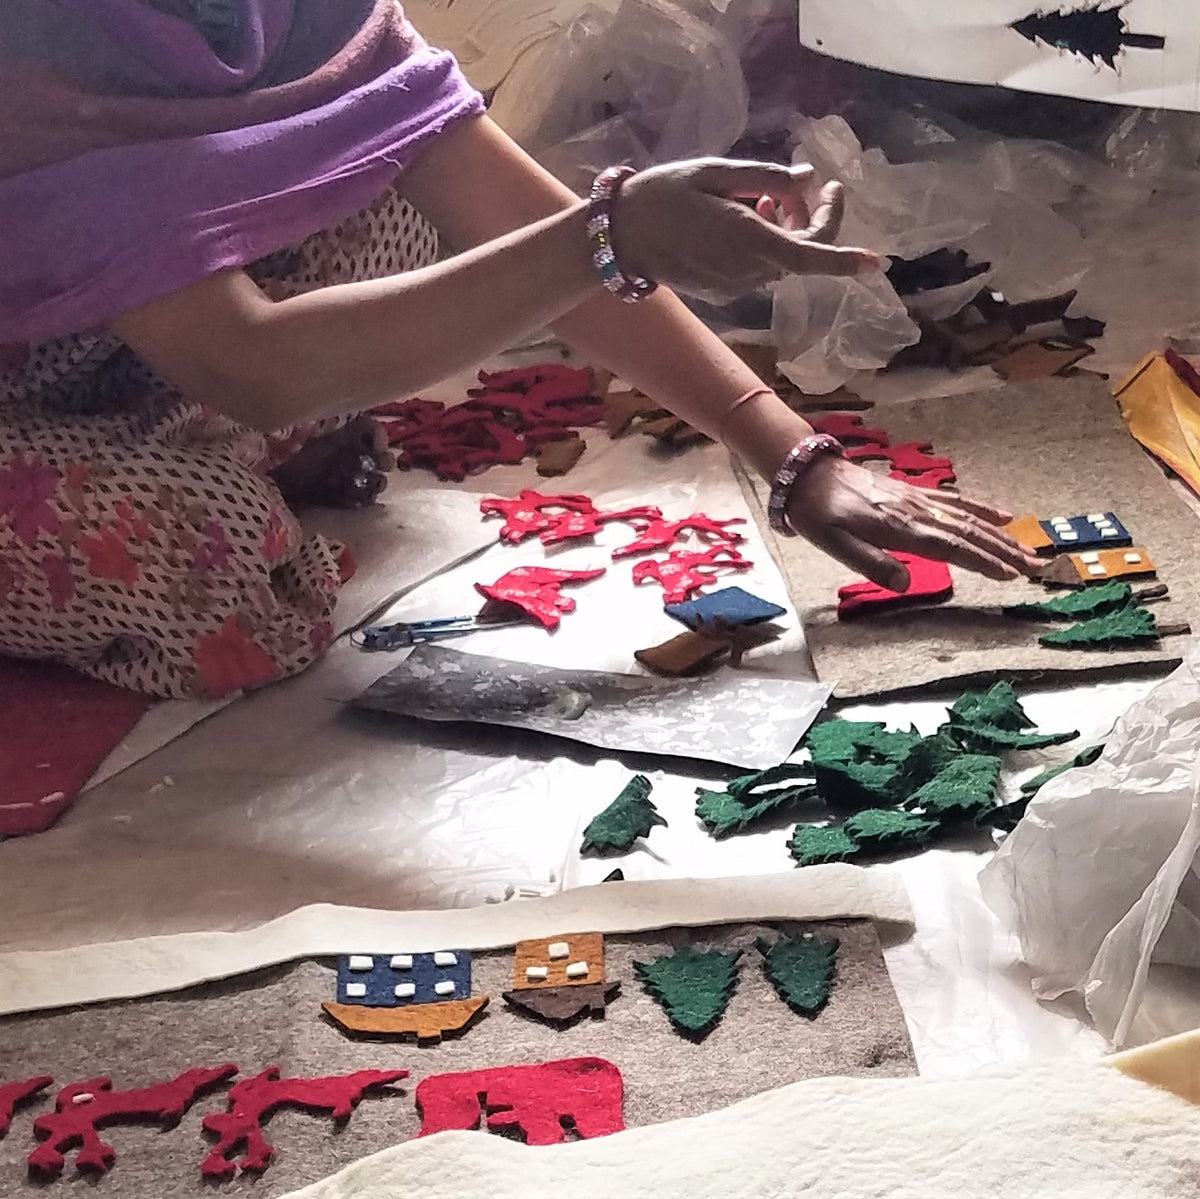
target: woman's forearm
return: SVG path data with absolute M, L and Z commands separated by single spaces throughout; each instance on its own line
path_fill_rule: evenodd
M 256 428 L 271 430 L 348 411 L 360 411 L 412 393 L 498 352 L 578 305 L 592 292 L 602 292 L 591 261 L 584 204 L 578 202 L 546 218 L 435 266 L 383 279 L 328 287 L 273 303 L 245 275 L 235 272 L 209 279 L 119 319 L 117 333 L 187 395 Z

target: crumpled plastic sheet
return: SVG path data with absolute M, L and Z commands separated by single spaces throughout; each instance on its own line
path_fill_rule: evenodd
M 1180 667 L 1121 718 L 1100 759 L 1091 767 L 1070 771 L 1046 785 L 1030 804 L 1028 815 L 1004 843 L 980 881 L 988 903 L 1019 938 L 1035 992 L 1045 999 L 1078 992 L 1100 1031 L 1117 1047 L 1195 1027 L 1200 1009 L 1200 813 L 1200 650 L 1193 649 Z

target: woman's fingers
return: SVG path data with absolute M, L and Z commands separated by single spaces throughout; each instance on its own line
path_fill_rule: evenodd
M 995 506 L 958 493 L 939 489 L 929 489 L 928 493 L 931 503 L 967 513 L 994 526 L 1002 526 L 1008 524 L 1013 518 L 1012 514 Z
M 808 163 L 790 167 L 777 164 L 731 160 L 703 160 L 694 167 L 691 178 L 694 186 L 711 194 L 732 198 L 755 199 L 764 195 L 779 199 L 791 194 L 802 193 L 813 177 L 813 169 Z
M 838 236 L 844 216 L 845 204 L 844 189 L 840 183 L 830 182 L 821 191 L 818 205 L 807 224 L 804 235 L 811 241 L 821 243 L 832 243 Z
M 907 567 L 882 549 L 844 530 L 832 529 L 817 543 L 829 554 L 844 565 L 878 585 L 890 590 L 902 593 L 908 589 L 911 580 Z

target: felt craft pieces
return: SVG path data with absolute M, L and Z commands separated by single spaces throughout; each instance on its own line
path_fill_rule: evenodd
M 566 1140 L 564 1121 L 570 1121 L 579 1139 L 593 1139 L 623 1130 L 623 1080 L 617 1066 L 600 1058 L 584 1057 L 531 1065 L 513 1066 L 426 1077 L 416 1088 L 416 1103 L 422 1119 L 420 1137 L 451 1130 L 469 1131 L 482 1127 L 488 1131 L 516 1131 L 528 1145 L 558 1145 Z
M 1051 343 L 1036 342 L 1020 346 L 991 365 L 993 370 L 1008 382 L 1020 382 L 1063 374 L 1084 358 L 1095 352 L 1094 347 L 1082 344 L 1059 348 Z
M 695 812 L 709 833 L 718 839 L 742 832 L 768 817 L 780 813 L 817 795 L 814 783 L 749 793 L 744 796 L 735 795 L 728 791 L 712 791 L 698 787 Z
M 339 1003 L 381 1007 L 393 1007 L 436 1003 L 469 998 L 472 986 L 472 961 L 470 952 L 460 950 L 435 952 L 390 954 L 364 954 L 344 955 L 338 958 L 337 993 Z
M 820 825 L 798 824 L 788 844 L 789 852 L 800 867 L 848 860 L 856 855 L 861 849 L 859 842 L 840 825 Z
M 610 438 L 615 439 L 627 433 L 635 421 L 661 419 L 669 415 L 668 411 L 638 391 L 610 391 L 606 395 L 604 401 L 604 422 Z
M 897 552 L 889 555 L 907 567 L 910 577 L 910 587 L 904 592 L 896 592 L 869 581 L 865 581 L 840 587 L 838 591 L 837 617 L 843 620 L 869 616 L 920 603 L 940 603 L 950 598 L 953 593 L 953 582 L 947 564 Z
M 585 1014 L 593 1018 L 604 1016 L 607 1007 L 620 991 L 620 981 L 602 981 L 582 985 L 506 991 L 502 993 L 505 1001 L 515 1008 L 533 1015 L 553 1025 L 562 1027 L 574 1022 Z
M 1001 774 L 1001 760 L 993 755 L 963 754 L 949 763 L 935 776 L 912 793 L 903 804 L 905 808 L 920 810 L 926 817 L 935 817 L 943 821 L 957 818 L 968 819 L 981 815 L 994 806 L 994 798 Z
M 586 443 L 578 435 L 572 435 L 559 440 L 546 442 L 539 446 L 536 452 L 537 473 L 543 477 L 556 477 L 568 473 L 579 461 L 586 449 Z
M 1039 519 L 1032 515 L 1024 515 L 1014 519 L 1004 526 L 1004 532 L 1035 553 L 1052 548 L 1053 541 Z
M 858 722 L 835 718 L 813 726 L 805 740 L 810 752 L 812 771 L 822 798 L 835 805 L 857 807 L 896 803 L 904 797 L 911 772 L 907 768 L 911 756 L 924 739 L 917 732 L 889 731 L 880 722 Z
M 0 1083 L 0 1138 L 7 1133 L 16 1109 L 36 1097 L 53 1083 L 53 1077 L 47 1075 L 9 1083 Z
M 237 1074 L 238 1068 L 232 1063 L 213 1068 L 196 1068 L 185 1071 L 172 1080 L 140 1089 L 112 1091 L 110 1078 L 100 1077 L 67 1085 L 57 1093 L 54 1112 L 37 1116 L 33 1126 L 35 1137 L 42 1142 L 27 1158 L 31 1174 L 42 1176 L 56 1176 L 65 1165 L 65 1154 L 74 1148 L 76 1169 L 104 1174 L 116 1161 L 116 1151 L 99 1137 L 99 1130 L 112 1124 L 150 1122 L 173 1128 L 196 1099 Z
M 917 474 L 936 469 L 953 470 L 951 459 L 931 456 L 932 443 L 913 441 L 889 446 L 869 445 L 846 447 L 845 456 L 850 460 L 859 462 L 877 460 L 885 460 L 889 462 L 893 471 Z
M 749 625 L 773 620 L 786 614 L 786 609 L 755 596 L 739 587 L 731 586 L 683 603 L 665 605 L 664 610 L 667 615 L 694 630 L 719 622 L 729 625 Z
M 614 550 L 612 556 L 614 560 L 665 549 L 680 541 L 685 534 L 694 533 L 701 541 L 711 544 L 736 544 L 746 540 L 740 533 L 730 530 L 729 526 L 746 523 L 742 518 L 716 520 L 701 513 L 697 513 L 679 520 L 667 520 L 660 517 L 648 521 L 639 529 L 637 537 L 631 542 Z
M 1150 555 L 1143 547 L 1132 546 L 1122 549 L 1100 550 L 1059 555 L 1038 574 L 1039 581 L 1048 586 L 1080 587 L 1105 583 L 1114 578 L 1137 578 L 1156 575 L 1156 567 Z
M 284 1107 L 311 1113 L 327 1113 L 337 1124 L 347 1121 L 362 1098 L 369 1092 L 407 1077 L 408 1070 L 363 1070 L 344 1076 L 281 1079 L 279 1067 L 271 1066 L 256 1076 L 234 1084 L 228 1094 L 229 1112 L 206 1115 L 202 1123 L 204 1130 L 216 1136 L 218 1141 L 201 1165 L 201 1175 L 208 1179 L 232 1178 L 239 1166 L 243 1172 L 262 1172 L 268 1168 L 276 1150 L 265 1138 L 263 1126 L 272 1113 Z
M 1074 620 L 1089 619 L 1121 611 L 1135 602 L 1134 593 L 1129 584 L 1115 580 L 1089 588 L 1067 592 L 1046 600 L 1007 606 L 1001 610 L 1008 616 L 1041 620 Z
M 948 710 L 949 722 L 944 727 L 951 737 L 966 749 L 985 753 L 1007 749 L 1048 747 L 1069 741 L 1079 736 L 1078 731 L 1056 734 L 1046 734 L 1025 732 L 1036 727 L 1024 711 L 1011 684 L 1001 680 L 984 693 L 966 693 Z
M 703 951 L 687 944 L 671 954 L 664 955 L 649 963 L 633 962 L 634 971 L 646 992 L 662 1006 L 674 1028 L 689 1039 L 702 1040 L 720 1021 L 737 985 L 740 951 L 726 953 L 715 949 Z
M 661 510 L 652 506 L 638 506 L 627 509 L 611 511 L 568 512 L 559 517 L 550 528 L 540 533 L 540 540 L 547 547 L 571 540 L 595 536 L 605 524 L 615 521 L 626 521 L 634 523 L 661 518 Z
M 856 444 L 871 444 L 882 447 L 888 446 L 890 440 L 886 430 L 865 426 L 862 417 L 854 413 L 835 412 L 824 414 L 814 414 L 806 418 L 808 422 L 815 432 L 831 436 L 847 445 Z
M 890 471 L 888 477 L 902 481 L 911 485 L 931 490 L 936 490 L 944 486 L 953 485 L 956 481 L 956 474 L 952 468 L 939 468 L 920 472 Z
M 713 580 L 723 570 L 745 570 L 753 568 L 753 563 L 743 558 L 737 549 L 726 545 L 718 545 L 704 551 L 675 551 L 663 559 L 642 560 L 633 566 L 633 580 L 638 586 L 648 580 L 656 581 L 664 588 L 666 604 L 682 603 Z
M 648 669 L 664 677 L 678 677 L 693 674 L 714 663 L 731 649 L 730 641 L 715 637 L 711 637 L 689 630 L 657 646 L 635 651 L 634 658 Z
M 0 658 L 0 712 L 4 713 L 4 734 L 0 741 L 0 839 L 34 834 L 50 827 L 75 800 L 82 786 L 117 744 L 128 734 L 154 702 L 151 698 L 84 676 L 60 664 Z M 47 739 L 46 730 L 54 730 L 53 739 Z
M 1064 628 L 1041 634 L 1039 644 L 1052 648 L 1095 650 L 1106 650 L 1124 646 L 1158 642 L 1162 637 L 1190 633 L 1190 626 L 1186 624 L 1160 625 L 1151 611 L 1135 605 Z
M 644 775 L 635 775 L 614 801 L 591 821 L 584 830 L 580 854 L 593 852 L 602 856 L 627 852 L 638 838 L 648 836 L 653 827 L 668 825 L 650 799 L 652 784 Z
M 891 809 L 865 809 L 856 813 L 844 822 L 844 831 L 862 848 L 874 851 L 890 851 L 905 847 L 925 845 L 939 830 L 939 823 L 913 813 Z
M 412 1037 L 418 1042 L 436 1042 L 445 1037 L 465 1032 L 489 1003 L 489 996 L 482 995 L 443 1002 L 414 1004 L 400 1007 L 371 1007 L 356 1003 L 323 1002 L 322 1009 L 346 1033 L 405 1038 Z
M 683 449 L 709 440 L 706 434 L 695 428 L 685 421 L 673 415 L 643 422 L 640 429 L 644 435 L 653 437 L 661 444 L 673 449 Z
M 532 489 L 523 489 L 515 498 L 487 497 L 480 501 L 480 510 L 484 517 L 502 514 L 504 522 L 499 534 L 500 540 L 508 544 L 518 544 L 531 537 L 553 528 L 562 515 L 567 512 L 594 514 L 596 510 L 594 503 L 588 496 L 577 494 L 560 494 L 548 495 Z
M 1058 516 L 1040 521 L 1043 532 L 1050 538 L 1052 551 L 1062 551 L 1125 547 L 1132 544 L 1132 536 L 1114 513 L 1105 512 L 1070 517 Z
M 755 943 L 764 960 L 764 971 L 780 998 L 796 1013 L 811 1017 L 817 1015 L 827 1002 L 833 985 L 836 968 L 836 956 L 839 943 L 838 938 L 820 939 L 808 932 L 795 937 L 781 937 L 772 944 L 761 938 Z
M 603 981 L 605 977 L 604 937 L 599 933 L 576 933 L 547 938 L 521 940 L 514 948 L 514 991 L 568 987 L 582 988 Z
M 603 575 L 606 568 L 584 571 L 568 571 L 536 566 L 524 566 L 508 571 L 492 584 L 476 584 L 476 590 L 487 599 L 501 605 L 517 608 L 550 631 L 558 627 L 562 615 L 576 610 L 575 599 L 561 595 L 561 586 L 585 582 Z
M 1104 749 L 1103 745 L 1098 745 L 1082 751 L 1066 762 L 1042 772 L 1021 784 L 1019 797 L 1007 803 L 982 811 L 975 817 L 975 822 L 979 827 L 991 828 L 1004 832 L 1011 832 L 1024 817 L 1030 802 L 1044 785 L 1060 775 L 1072 769 L 1092 764 Z
M 1042 772 L 1020 784 L 1021 794 L 1031 797 L 1050 781 L 1062 774 L 1074 769 L 1090 765 L 1097 761 L 1104 749 L 1103 743 L 1084 749 L 1066 761 Z

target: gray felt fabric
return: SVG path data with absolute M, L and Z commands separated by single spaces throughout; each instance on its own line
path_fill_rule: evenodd
M 952 459 L 962 492 L 1006 506 L 1015 515 L 1055 516 L 1114 510 L 1158 567 L 1158 580 L 1170 586 L 1170 599 L 1152 608 L 1161 623 L 1188 623 L 1200 631 L 1200 598 L 1195 561 L 1200 534 L 1196 516 L 1127 431 L 1105 384 L 1094 380 L 1058 378 L 1004 387 L 978 395 L 917 401 L 881 408 L 869 423 L 886 427 L 893 443 L 930 441 L 934 454 Z M 1050 649 L 1037 644 L 1040 625 L 1003 616 L 999 606 L 1043 598 L 1052 593 L 1033 583 L 998 583 L 953 568 L 955 594 L 946 604 L 841 622 L 836 616 L 837 588 L 860 578 L 801 539 L 767 536 L 786 576 L 820 680 L 833 685 L 836 698 L 861 698 L 938 684 L 981 682 L 994 677 L 1049 676 L 1077 680 L 1114 674 L 1163 674 L 1179 663 L 1191 638 L 1176 635 L 1153 647 L 1111 652 Z M 761 502 L 764 488 L 754 485 Z
M 235 1061 L 247 1075 L 277 1063 L 286 1075 L 338 1074 L 366 1068 L 407 1068 L 412 1076 L 378 1097 L 368 1097 L 340 1133 L 327 1118 L 281 1111 L 266 1126 L 278 1158 L 260 1181 L 247 1176 L 215 1188 L 200 1181 L 199 1164 L 209 1145 L 200 1132 L 201 1117 L 224 1106 L 219 1094 L 201 1099 L 172 1132 L 124 1126 L 112 1128 L 107 1138 L 119 1155 L 112 1172 L 96 1187 L 69 1168 L 49 1193 L 152 1199 L 232 1193 L 270 1199 L 331 1174 L 351 1161 L 412 1137 L 419 1125 L 412 1094 L 417 1082 L 431 1074 L 592 1055 L 615 1062 L 625 1078 L 625 1122 L 637 1126 L 708 1112 L 792 1081 L 823 1075 L 894 1077 L 916 1073 L 903 1017 L 885 968 L 875 927 L 867 921 L 778 927 L 840 937 L 837 980 L 827 1008 L 813 1020 L 795 1015 L 778 999 L 763 973 L 754 940 L 775 931 L 754 925 L 667 931 L 606 939 L 607 976 L 622 981 L 622 991 L 603 1020 L 588 1020 L 561 1031 L 517 1015 L 499 997 L 511 985 L 512 953 L 500 951 L 475 956 L 474 991 L 494 997 L 482 1020 L 459 1039 L 432 1046 L 347 1039 L 320 1014 L 320 1002 L 334 998 L 335 974 L 331 963 L 308 962 L 167 998 L 142 1000 L 0 1021 L 0 1081 L 52 1072 L 60 1084 L 109 1072 L 118 1088 L 149 1084 L 193 1066 Z M 738 986 L 721 1024 L 698 1046 L 674 1034 L 664 1013 L 633 978 L 632 961 L 646 961 L 681 944 L 744 950 Z M 7 1139 L 0 1140 L 0 1195 L 11 1197 L 39 1192 L 24 1173 L 33 1116 L 51 1107 L 45 1100 L 18 1114 Z

